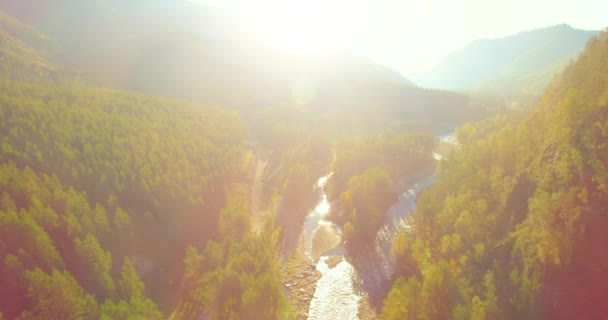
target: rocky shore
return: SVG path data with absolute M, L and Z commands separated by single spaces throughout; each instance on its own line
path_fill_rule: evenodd
M 315 291 L 316 284 L 321 275 L 316 269 L 315 263 L 314 265 L 304 252 L 303 243 L 303 238 L 301 235 L 296 248 L 289 256 L 284 258 L 281 269 L 284 288 L 297 320 L 303 320 L 307 319 L 309 306 Z

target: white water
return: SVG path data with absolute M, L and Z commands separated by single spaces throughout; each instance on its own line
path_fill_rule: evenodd
M 452 132 L 445 133 L 439 136 L 438 137 L 441 142 L 447 143 L 452 145 L 457 146 L 459 145 L 454 131 L 450 131 Z M 438 161 L 443 159 L 444 156 L 442 154 L 434 152 L 433 154 L 433 158 Z
M 313 211 L 305 218 L 304 225 L 304 232 L 305 252 L 312 261 L 311 253 L 312 247 L 312 242 L 314 234 L 321 225 L 331 225 L 331 223 L 323 219 L 329 212 L 330 208 L 325 191 L 325 185 L 328 179 L 331 175 L 331 173 L 327 175 L 320 178 L 317 183 L 316 188 L 320 190 L 321 194 L 321 199 Z
M 410 228 L 408 217 L 415 207 L 417 195 L 432 184 L 434 177 L 430 176 L 415 183 L 412 188 L 400 195 L 398 201 L 392 205 L 386 213 L 383 227 L 379 230 L 373 251 L 363 265 L 358 274 L 353 265 L 344 259 L 345 251 L 343 247 L 332 250 L 332 254 L 343 259 L 333 268 L 329 268 L 326 262 L 331 256 L 322 256 L 315 267 L 322 275 L 318 281 L 313 298 L 309 307 L 308 320 L 351 320 L 358 319 L 358 314 L 359 303 L 362 297 L 358 292 L 362 289 L 369 293 L 382 291 L 382 285 L 391 279 L 393 272 L 393 265 L 390 253 L 392 242 L 399 231 Z M 313 236 L 319 226 L 332 223 L 323 220 L 332 206 L 327 201 L 324 186 L 331 174 L 318 179 L 317 187 L 321 192 L 321 200 L 313 211 L 307 216 L 304 226 L 305 248 L 307 254 L 310 258 Z M 441 141 L 456 145 L 458 145 L 453 132 L 439 136 Z M 438 161 L 442 156 L 436 153 L 435 157 Z
M 352 265 L 345 260 L 343 260 L 334 267 L 330 269 L 326 262 L 329 257 L 321 257 L 317 265 L 317 269 L 323 276 L 318 280 L 316 289 L 309 308 L 308 320 L 315 320 L 329 319 L 336 320 L 347 320 L 358 319 L 357 314 L 361 298 L 356 292 L 354 284 L 356 277 L 356 272 Z
M 380 289 L 382 284 L 389 280 L 393 273 L 393 267 L 390 255 L 391 245 L 398 231 L 408 227 L 407 218 L 409 214 L 415 207 L 417 194 L 432 184 L 433 176 L 421 180 L 410 189 L 399 197 L 398 201 L 392 205 L 386 213 L 383 227 L 379 231 L 373 249 L 359 273 L 344 257 L 347 251 L 341 246 L 333 250 L 327 255 L 321 257 L 315 268 L 323 275 L 318 281 L 309 309 L 308 320 L 358 319 L 358 310 L 361 299 L 361 289 L 371 293 Z M 323 220 L 331 206 L 327 201 L 323 187 L 329 175 L 320 179 L 317 185 L 321 192 L 321 199 L 319 203 L 306 219 L 304 231 L 306 252 L 310 258 L 313 234 L 319 226 L 332 223 Z M 342 259 L 334 268 L 329 268 L 326 261 L 332 256 L 336 256 Z
M 411 228 L 409 217 L 416 207 L 417 196 L 425 189 L 431 186 L 434 180 L 434 176 L 430 175 L 419 180 L 412 185 L 410 189 L 400 195 L 398 201 L 393 204 L 388 210 L 385 215 L 384 223 L 377 234 L 374 247 L 369 253 L 365 263 L 360 266 L 359 271 L 362 280 L 362 284 L 365 289 L 370 295 L 380 293 L 382 289 L 382 285 L 389 281 L 393 275 L 394 269 L 391 253 L 392 244 L 399 231 Z M 459 145 L 453 131 L 437 137 L 443 142 L 455 145 Z M 437 160 L 441 160 L 443 156 L 435 152 L 433 157 Z
M 355 269 L 349 262 L 344 259 L 345 250 L 340 246 L 336 250 L 332 250 L 332 255 L 321 256 L 315 268 L 321 273 L 321 277 L 317 282 L 316 288 L 311 302 L 309 307 L 308 320 L 315 320 L 330 319 L 335 320 L 349 320 L 358 319 L 357 315 L 359 306 L 360 296 L 356 291 L 355 284 L 357 277 Z M 332 174 L 319 178 L 317 185 L 321 193 L 321 200 L 315 208 L 307 217 L 304 224 L 304 231 L 305 249 L 306 253 L 312 261 L 311 255 L 312 241 L 314 234 L 321 225 L 334 225 L 324 219 L 331 207 L 328 202 L 324 187 L 327 180 Z M 326 261 L 333 255 L 342 259 L 335 267 L 330 268 Z
M 458 142 L 454 131 L 451 131 L 438 136 L 438 137 L 440 141 L 454 145 L 458 145 Z

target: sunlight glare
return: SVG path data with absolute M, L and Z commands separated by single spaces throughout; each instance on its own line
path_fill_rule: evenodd
M 245 32 L 250 37 L 278 50 L 301 56 L 327 56 L 346 52 L 367 57 L 379 63 L 389 65 L 396 69 L 420 70 L 428 68 L 433 62 L 443 55 L 443 46 L 457 47 L 462 37 L 462 22 L 456 13 L 462 14 L 462 9 L 457 4 L 445 3 L 440 0 L 419 1 L 414 0 L 263 0 L 254 2 L 234 0 L 233 5 L 227 6 Z M 441 41 L 429 41 L 429 39 L 441 39 Z
M 317 0 L 300 1 L 296 0 L 268 0 L 261 3 L 256 2 L 255 6 L 242 6 L 237 13 L 243 28 L 257 38 L 276 48 L 296 53 L 313 54 L 325 54 L 334 51 L 344 49 L 352 42 L 352 38 L 355 33 L 356 25 L 352 8 L 348 1 L 340 0 L 323 1 Z

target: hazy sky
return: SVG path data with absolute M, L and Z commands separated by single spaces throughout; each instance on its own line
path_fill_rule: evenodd
M 424 1 L 366 0 L 197 0 L 229 8 L 252 33 L 279 47 L 287 47 L 294 50 L 317 53 L 338 47 L 350 50 L 367 56 L 378 62 L 391 66 L 406 75 L 426 70 L 450 52 L 466 45 L 475 39 L 500 37 L 522 31 L 566 22 L 576 28 L 589 29 L 601 29 L 608 26 L 608 0 L 505 0 L 501 1 L 485 0 L 428 0 Z

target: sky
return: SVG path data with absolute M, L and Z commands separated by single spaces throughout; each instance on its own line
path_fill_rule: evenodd
M 567 23 L 576 28 L 596 30 L 608 27 L 608 1 L 604 0 L 450 0 L 300 0 L 195 0 L 227 8 L 254 37 L 258 37 L 272 45 L 307 54 L 322 54 L 330 51 L 345 50 L 368 57 L 376 62 L 387 65 L 405 75 L 419 73 L 429 69 L 445 56 L 477 39 L 502 37 L 522 31 L 559 24 Z

